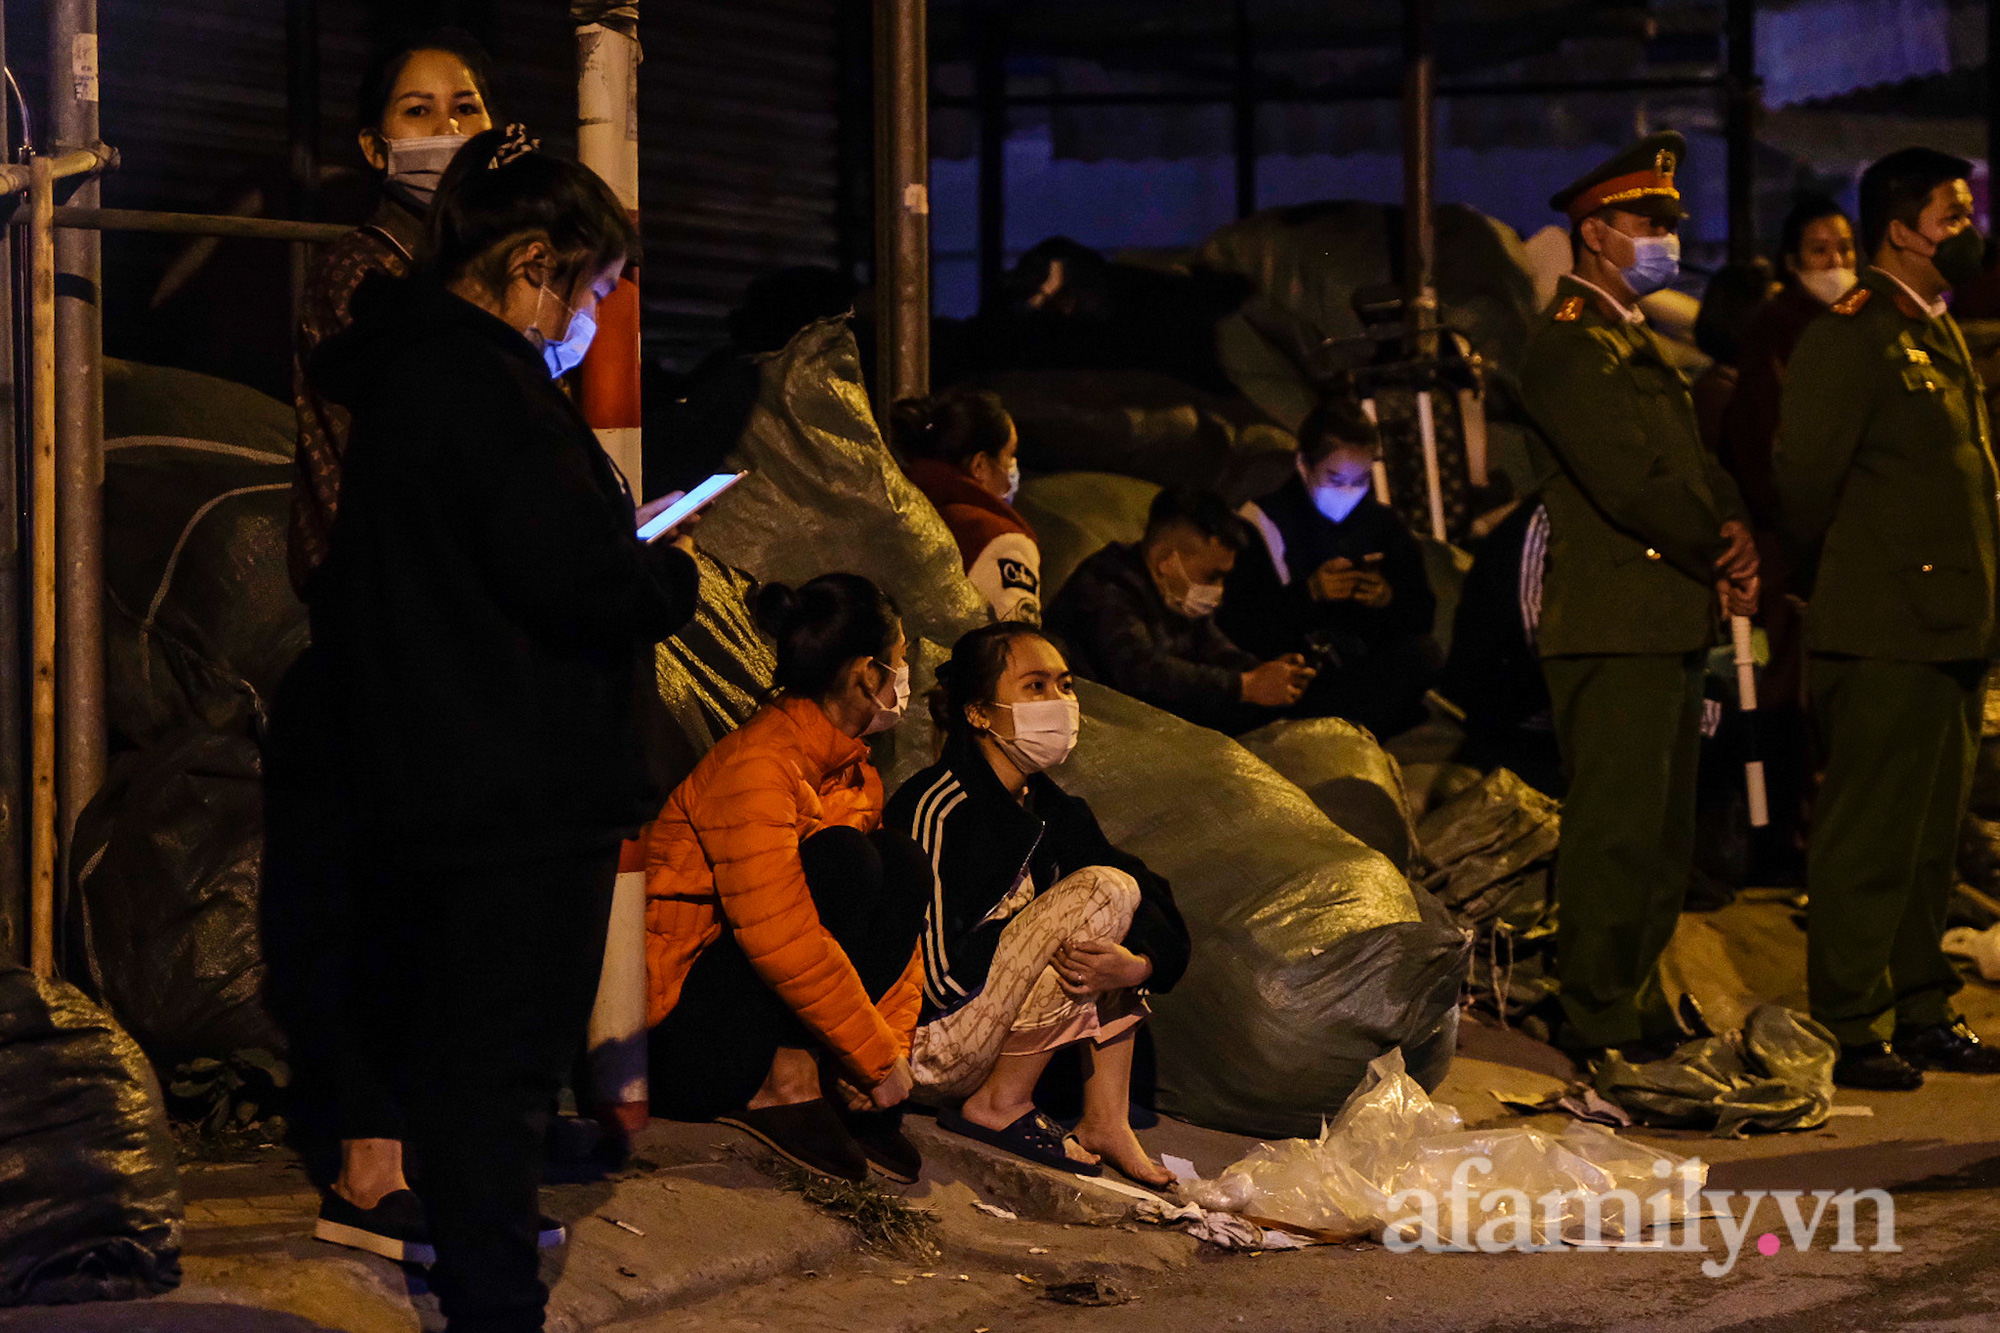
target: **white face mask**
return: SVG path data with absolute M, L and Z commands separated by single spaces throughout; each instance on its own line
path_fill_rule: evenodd
M 1179 552 L 1173 552 L 1162 565 L 1188 586 L 1186 592 L 1177 598 L 1163 593 L 1163 597 L 1174 610 L 1188 619 L 1198 619 L 1215 614 L 1223 604 L 1224 588 L 1221 583 L 1195 584 L 1187 574 Z
M 1022 774 L 1040 772 L 1063 763 L 1073 750 L 1080 732 L 1080 704 L 1074 699 L 1054 699 L 995 706 L 1006 709 L 1012 719 L 1014 736 L 1004 737 L 989 731 L 994 743 Z
M 871 735 L 893 728 L 901 721 L 907 710 L 911 694 L 910 671 L 907 664 L 891 668 L 888 663 L 876 662 L 891 674 L 890 701 L 884 701 L 879 695 L 873 696 L 875 712 L 863 735 Z
M 1317 479 L 1301 455 L 1297 461 L 1297 471 L 1317 510 L 1331 522 L 1341 523 L 1372 490 L 1372 480 L 1365 480 L 1352 483 Z
M 469 136 L 452 134 L 410 138 L 382 140 L 386 157 L 386 179 L 411 196 L 421 207 L 428 208 L 433 199 L 441 174 Z
M 1856 270 L 1836 268 L 1799 271 L 1794 274 L 1804 289 L 1824 304 L 1832 304 L 1854 288 L 1859 279 Z
M 596 321 L 589 313 L 575 310 L 556 298 L 570 314 L 561 341 L 549 342 L 539 329 L 531 328 L 526 335 L 539 348 L 552 379 L 558 379 L 583 362 L 597 331 Z M 545 286 L 541 289 L 537 299 L 554 294 Z
M 1018 462 L 1011 462 L 1007 470 L 1007 488 L 1001 497 L 1007 504 L 1012 504 L 1019 492 L 1021 481 L 1021 472 Z

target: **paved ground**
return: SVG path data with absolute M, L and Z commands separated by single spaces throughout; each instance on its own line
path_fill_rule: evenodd
M 655 1124 L 631 1170 L 614 1180 L 550 1189 L 549 1208 L 572 1225 L 572 1245 L 550 1257 L 551 1329 L 613 1333 L 930 1333 L 1031 1330 L 1145 1333 L 1168 1329 L 1507 1331 L 1610 1330 L 1986 1330 L 2000 1325 L 2000 1081 L 1941 1075 L 1917 1093 L 1841 1097 L 1849 1113 L 1810 1133 L 1728 1142 L 1680 1132 L 1633 1136 L 1711 1162 L 1710 1189 L 1736 1191 L 1739 1215 L 1750 1190 L 1891 1189 L 1899 1253 L 1830 1253 L 1831 1219 L 1800 1250 L 1769 1196 L 1760 1202 L 1732 1271 L 1710 1278 L 1701 1264 L 1726 1257 L 1726 1245 L 1704 1224 L 1705 1253 L 1395 1254 L 1375 1245 L 1321 1247 L 1289 1254 L 1225 1254 L 1158 1227 L 1112 1222 L 1118 1205 L 926 1129 L 927 1173 L 909 1197 L 939 1217 L 942 1254 L 923 1263 L 861 1252 L 848 1229 L 777 1186 L 752 1164 L 739 1137 L 714 1127 Z M 438 1322 L 420 1273 L 309 1240 L 314 1198 L 295 1164 L 274 1153 L 268 1162 L 190 1170 L 187 1279 L 181 1291 L 152 1303 L 0 1313 L 0 1333 L 307 1333 L 415 1333 Z M 1797 927 L 1782 903 L 1766 900 L 1684 920 L 1667 971 L 1721 1022 L 1735 1022 L 1756 997 L 1800 1004 L 1804 974 Z M 1534 1095 L 1559 1087 L 1570 1068 L 1558 1054 L 1515 1033 L 1468 1026 L 1453 1073 L 1439 1093 L 1473 1124 L 1522 1124 L 1494 1099 L 1494 1092 Z M 1146 1135 L 1156 1149 L 1188 1157 L 1210 1175 L 1243 1153 L 1249 1141 L 1166 1123 Z M 1050 1288 L 1083 1279 L 1108 1281 L 1130 1304 L 1084 1309 L 1053 1302 Z M 1961 1000 L 1979 1028 L 2000 1038 L 2000 990 L 1974 984 Z M 979 1201 L 1015 1209 L 1016 1221 L 979 1210 Z M 1765 1233 L 1779 1242 L 1768 1257 L 1755 1247 Z

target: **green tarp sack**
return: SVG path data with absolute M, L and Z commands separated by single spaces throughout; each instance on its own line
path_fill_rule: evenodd
M 1078 754 L 1055 776 L 1090 801 L 1110 835 L 1171 878 L 1196 944 L 1191 972 L 1173 994 L 1156 1000 L 1162 1109 L 1199 1123 L 1248 1134 L 1304 1133 L 1341 1105 L 1375 1054 L 1400 1044 L 1429 1084 L 1442 1077 L 1454 1045 L 1462 935 L 1386 859 L 1334 827 L 1300 791 L 1226 737 L 1179 721 L 1103 688 L 1081 687 L 1087 721 Z M 913 672 L 919 698 L 940 646 L 987 617 L 942 522 L 899 473 L 870 417 L 851 336 L 839 321 L 805 329 L 786 349 L 763 359 L 760 398 L 732 460 L 754 476 L 711 510 L 697 537 L 705 555 L 702 606 L 695 623 L 659 651 L 661 693 L 689 751 L 696 754 L 753 712 L 766 690 L 772 663 L 745 605 L 758 578 L 797 582 L 837 568 L 868 575 L 896 596 L 919 650 Z M 876 740 L 875 758 L 890 787 L 931 761 L 935 746 L 924 710 L 915 707 L 902 726 Z

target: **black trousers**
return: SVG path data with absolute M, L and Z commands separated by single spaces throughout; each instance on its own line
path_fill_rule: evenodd
M 362 901 L 377 974 L 365 992 L 369 1049 L 387 1054 L 390 1078 L 405 1108 L 408 1141 L 422 1166 L 422 1193 L 438 1257 L 431 1278 L 454 1333 L 507 1333 L 542 1329 L 547 1291 L 538 1274 L 537 1201 L 548 1113 L 585 1033 L 600 974 L 619 850 L 615 847 L 534 861 L 477 865 L 428 863 L 403 857 L 366 879 Z
M 326 1188 L 338 1172 L 340 1139 L 404 1137 L 404 1119 L 379 1051 L 372 1051 L 352 1012 L 364 933 L 357 902 L 356 841 L 334 714 L 332 681 L 319 652 L 309 647 L 290 669 L 276 694 L 264 750 L 264 849 L 260 906 L 268 1005 L 286 1034 L 294 1081 L 287 1107 L 293 1137 L 316 1184 Z
M 675 1008 L 651 1033 L 651 1097 L 655 1112 L 675 1119 L 706 1120 L 742 1108 L 763 1082 L 779 1047 L 812 1048 L 819 1043 L 780 996 L 762 981 L 728 930 L 694 962 Z M 934 871 L 921 849 L 908 835 L 885 828 L 867 836 L 845 826 L 824 829 L 800 845 L 806 879 L 822 924 L 845 951 L 872 999 L 880 999 L 904 972 L 917 945 L 931 895 Z

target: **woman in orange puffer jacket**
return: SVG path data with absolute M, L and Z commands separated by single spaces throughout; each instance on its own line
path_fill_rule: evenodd
M 826 1175 L 861 1181 L 871 1163 L 895 1180 L 914 1181 L 921 1161 L 900 1130 L 900 1105 L 912 1086 L 907 1056 L 921 1002 L 922 974 L 916 947 L 934 882 L 929 860 L 909 836 L 880 828 L 884 793 L 862 738 L 900 721 L 909 697 L 905 635 L 891 598 L 864 577 L 831 573 L 795 589 L 775 584 L 760 589 L 755 608 L 758 625 L 777 642 L 776 696 L 739 730 L 723 739 L 674 793 L 647 835 L 647 933 L 653 1105 L 676 1119 L 711 1119 L 742 1129 L 798 1164 Z

